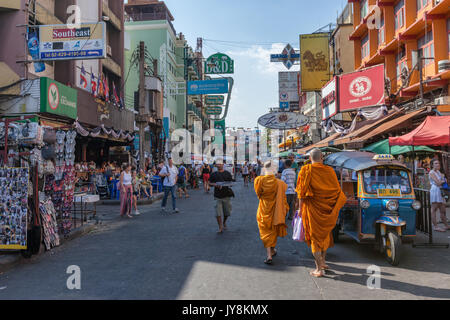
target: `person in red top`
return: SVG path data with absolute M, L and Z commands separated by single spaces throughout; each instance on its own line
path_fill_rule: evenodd
M 201 169 L 203 180 L 203 182 L 205 193 L 209 193 L 210 189 L 209 181 L 211 172 L 211 169 L 207 163 L 204 163 L 204 164 Z

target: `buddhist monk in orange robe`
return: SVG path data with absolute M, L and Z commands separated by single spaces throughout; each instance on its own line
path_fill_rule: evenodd
M 263 262 L 271 265 L 273 256 L 277 255 L 276 246 L 278 237 L 285 237 L 287 234 L 287 227 L 285 223 L 285 218 L 289 208 L 286 196 L 287 185 L 283 181 L 276 178 L 275 175 L 275 164 L 271 162 L 267 162 L 265 165 L 261 176 L 257 177 L 254 184 L 256 193 L 260 201 L 257 213 L 257 220 L 260 233 L 260 237 L 267 251 L 267 259 Z
M 328 269 L 325 260 L 327 249 L 334 245 L 332 235 L 332 231 L 336 225 L 340 210 L 345 204 L 347 200 L 344 193 L 342 191 L 336 175 L 332 168 L 323 164 L 323 157 L 322 152 L 318 149 L 313 149 L 310 154 L 311 160 L 311 164 L 304 166 L 299 174 L 296 189 L 299 199 L 299 208 L 301 208 L 302 219 L 305 231 L 305 242 L 311 247 L 316 263 L 316 269 L 311 272 L 311 276 L 320 277 L 324 275 L 324 270 Z

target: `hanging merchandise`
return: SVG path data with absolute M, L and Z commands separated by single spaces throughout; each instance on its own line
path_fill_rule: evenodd
M 29 173 L 28 168 L 0 168 L 0 199 L 1 203 L 0 218 L 0 249 L 19 250 L 27 248 L 27 224 L 28 202 L 28 195 Z
M 42 220 L 42 224 L 44 233 L 44 243 L 47 250 L 60 245 L 60 240 L 58 232 L 58 228 L 55 209 L 51 200 L 41 201 L 39 207 Z

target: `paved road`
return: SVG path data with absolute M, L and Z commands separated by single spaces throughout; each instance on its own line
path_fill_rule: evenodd
M 104 222 L 96 231 L 25 263 L 0 276 L 0 299 L 222 299 L 226 300 L 243 299 L 423 299 L 450 298 L 450 249 L 415 249 L 405 244 L 400 267 L 393 267 L 386 263 L 383 257 L 369 246 L 362 246 L 343 236 L 343 241 L 329 252 L 328 261 L 333 270 L 326 278 L 314 279 L 308 274 L 314 265 L 310 252 L 304 244 L 294 242 L 287 237 L 279 241 L 279 253 L 272 266 L 264 266 L 265 251 L 260 240 L 255 218 L 257 205 L 257 199 L 252 188 L 245 188 L 240 184 L 235 189 L 234 212 L 229 224 L 229 231 L 222 235 L 215 234 L 217 227 L 213 213 L 213 197 L 200 191 L 193 192 L 191 199 L 181 200 L 178 206 L 182 212 L 177 215 L 162 215 L 158 204 L 140 208 L 143 215 L 131 220 L 122 220 L 117 217 L 118 207 L 101 207 L 100 212 Z M 81 267 L 81 290 L 68 290 L 66 286 L 66 270 L 71 264 Z M 381 290 L 369 290 L 366 285 L 368 277 L 367 268 L 371 264 L 382 268 Z M 425 237 L 419 237 L 418 241 L 425 241 Z M 442 238 L 450 236 L 448 231 Z

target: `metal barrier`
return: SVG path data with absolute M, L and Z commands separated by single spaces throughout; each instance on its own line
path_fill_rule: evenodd
M 413 244 L 413 247 L 431 247 L 435 248 L 442 247 L 449 248 L 449 244 L 439 243 L 433 243 L 433 229 L 431 209 L 430 192 L 427 190 L 415 188 L 416 199 L 420 201 L 422 205 L 421 209 L 417 212 L 416 227 L 417 230 L 428 235 L 429 238 L 428 243 L 417 244 Z

